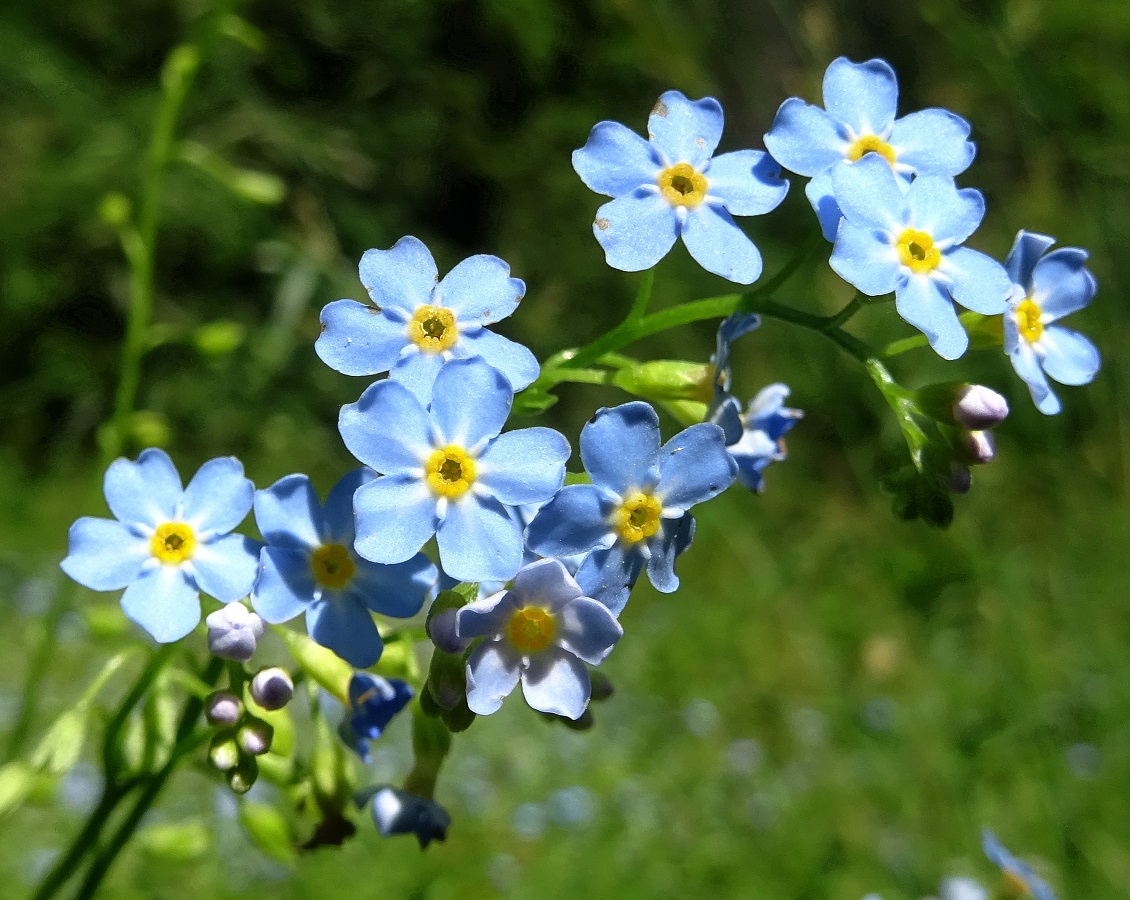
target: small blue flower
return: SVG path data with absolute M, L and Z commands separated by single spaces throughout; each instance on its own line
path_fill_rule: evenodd
M 225 603 L 247 596 L 255 579 L 258 544 L 243 536 L 229 533 L 244 519 L 251 506 L 254 486 L 244 475 L 241 462 L 230 456 L 205 462 L 185 489 L 173 463 L 162 449 L 146 449 L 134 463 L 121 457 L 110 465 L 104 479 L 104 494 L 115 520 L 83 516 L 72 525 L 69 535 L 69 554 L 60 564 L 64 572 L 77 582 L 95 591 L 126 589 L 120 601 L 125 614 L 161 644 L 180 640 L 194 629 L 201 619 L 200 590 Z
M 960 245 L 974 232 L 984 215 L 984 199 L 976 189 L 958 190 L 950 178 L 920 175 L 904 193 L 887 163 L 877 154 L 869 154 L 853 165 L 836 168 L 833 173 L 835 196 L 844 215 L 829 262 L 834 271 L 863 293 L 875 297 L 894 292 L 899 316 L 922 331 L 935 351 L 946 360 L 962 356 L 969 343 L 954 306 L 954 302 L 983 315 L 996 315 L 1005 311 L 1011 286 L 1008 274 L 995 259 Z
M 982 846 L 987 858 L 1002 871 L 1006 884 L 1012 895 L 1031 896 L 1038 900 L 1058 900 L 1048 884 L 1038 877 L 1032 867 L 1009 852 L 999 841 L 990 829 L 986 828 L 982 830 Z
M 509 266 L 496 256 L 476 255 L 458 264 L 440 281 L 433 257 L 422 241 L 407 235 L 388 251 L 372 249 L 363 254 L 359 274 L 375 306 L 344 299 L 328 304 L 321 313 L 322 330 L 314 349 L 329 367 L 349 375 L 370 375 L 390 371 L 390 378 L 406 386 L 426 405 L 430 400 L 432 386 L 443 363 L 451 359 L 480 357 L 504 374 L 515 392 L 528 386 L 539 375 L 538 361 L 528 349 L 485 328 L 513 313 L 525 292 L 523 281 L 509 277 Z
M 962 118 L 944 109 L 927 109 L 896 119 L 898 88 L 895 72 L 885 60 L 875 59 L 856 64 L 841 56 L 828 65 L 823 84 L 824 110 L 794 97 L 783 102 L 764 141 L 771 154 L 784 168 L 812 179 L 805 190 L 828 240 L 834 240 L 842 213 L 833 194 L 833 169 L 850 164 L 872 154 L 886 161 L 904 188 L 915 175 L 957 176 L 971 164 L 976 149 L 968 139 L 970 125 Z
M 331 491 L 323 508 L 307 476 L 299 474 L 287 476 L 255 495 L 254 505 L 257 523 L 267 543 L 260 553 L 260 575 L 251 598 L 253 607 L 266 621 L 277 625 L 305 612 L 307 630 L 311 638 L 357 668 L 368 668 L 379 659 L 384 646 L 370 612 L 403 619 L 417 614 L 437 576 L 435 567 L 422 553 L 393 565 L 380 565 L 357 557 L 354 551 L 353 497 L 358 488 L 374 480 L 371 472 L 360 468 L 344 476 Z
M 542 509 L 527 530 L 527 543 L 534 552 L 546 557 L 565 557 L 589 551 L 575 578 L 588 594 L 618 614 L 627 601 L 629 592 L 645 565 L 652 584 L 662 592 L 674 592 L 679 582 L 674 572 L 674 558 L 691 544 L 695 522 L 687 511 L 695 504 L 716 496 L 734 482 L 737 466 L 725 449 L 723 432 L 717 425 L 702 423 L 691 426 L 660 447 L 659 419 L 652 407 L 640 400 L 612 408 L 601 408 L 580 433 L 581 458 L 592 483 L 566 486 Z
M 522 526 L 514 507 L 546 501 L 560 489 L 570 448 L 564 437 L 550 428 L 536 427 L 500 434 L 514 397 L 508 381 L 497 371 L 478 358 L 448 362 L 436 378 L 431 405 L 426 408 L 414 394 L 393 379 L 371 385 L 356 403 L 342 407 L 338 428 L 349 451 L 382 476 L 358 488 L 353 502 L 357 519 L 356 553 L 371 561 L 390 564 L 410 559 L 435 534 L 443 571 L 461 581 L 502 581 L 511 578 L 520 567 L 523 554 Z
M 783 199 L 789 187 L 776 163 L 763 151 L 743 150 L 712 157 L 723 131 L 723 111 L 717 100 L 709 97 L 693 102 L 678 91 L 664 92 L 649 117 L 649 141 L 619 123 L 604 120 L 594 127 L 585 146 L 572 154 L 573 166 L 590 190 L 615 198 L 598 210 L 593 229 L 611 267 L 627 271 L 641 271 L 657 264 L 681 236 L 691 256 L 709 271 L 737 283 L 750 284 L 762 273 L 762 255 L 731 217 L 761 215 L 773 210 Z
M 1099 370 L 1101 363 L 1099 352 L 1089 339 L 1076 332 L 1051 323 L 1086 306 L 1096 294 L 1097 282 L 1085 265 L 1087 253 L 1079 248 L 1063 248 L 1048 252 L 1055 240 L 1048 236 L 1020 231 L 1005 264 L 1014 287 L 1004 318 L 1004 348 L 1018 374 L 1028 385 L 1033 400 L 1041 412 L 1053 415 L 1061 410 L 1060 401 L 1049 385 L 1048 376 L 1061 384 L 1080 385 L 1089 383 Z
M 510 589 L 462 607 L 457 614 L 457 632 L 462 640 L 486 637 L 469 655 L 466 670 L 468 707 L 475 713 L 487 716 L 500 708 L 503 700 L 521 680 L 524 697 L 531 708 L 577 720 L 583 713 L 590 699 L 591 683 L 585 664 L 596 665 L 605 659 L 624 632 L 608 608 L 587 596 L 559 560 L 545 558 L 525 567 L 516 574 Z
M 422 850 L 433 840 L 444 841 L 451 822 L 450 816 L 442 806 L 433 800 L 419 797 L 408 792 L 391 786 L 383 786 L 373 790 L 371 802 L 372 815 L 379 834 L 383 837 L 400 834 L 415 834 Z
M 340 735 L 345 743 L 356 751 L 363 761 L 370 762 L 370 742 L 378 739 L 394 717 L 405 708 L 414 695 L 412 688 L 404 681 L 397 679 L 387 679 L 364 671 L 354 673 L 349 684 L 349 709 L 339 728 Z

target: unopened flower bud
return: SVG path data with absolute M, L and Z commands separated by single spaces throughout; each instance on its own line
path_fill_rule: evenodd
M 448 654 L 461 655 L 467 647 L 468 641 L 459 637 L 457 630 L 457 620 L 458 608 L 448 608 L 429 618 L 426 628 L 429 637 L 438 649 Z
M 253 756 L 242 758 L 237 766 L 228 771 L 227 776 L 228 784 L 232 791 L 238 794 L 244 794 L 253 786 L 258 777 L 259 771 L 257 762 Z
M 211 725 L 231 727 L 238 723 L 243 714 L 243 705 L 241 700 L 233 694 L 221 691 L 217 691 L 210 695 L 205 701 L 205 716 Z
M 972 430 L 963 435 L 963 447 L 968 464 L 985 464 L 993 460 L 995 456 L 995 440 L 989 431 Z
M 226 772 L 231 770 L 239 764 L 241 754 L 237 744 L 230 734 L 216 735 L 209 749 L 209 759 L 213 766 L 219 770 Z
M 206 617 L 209 651 L 217 656 L 239 662 L 245 662 L 251 659 L 256 649 L 257 644 L 265 632 L 265 624 L 258 615 L 239 602 L 233 602 Z
M 1000 394 L 985 386 L 977 384 L 969 384 L 959 388 L 953 404 L 953 417 L 957 423 L 971 430 L 985 430 L 996 426 L 1008 416 L 1009 408 L 1006 399 Z
M 259 671 L 252 680 L 250 686 L 250 694 L 255 703 L 264 709 L 271 711 L 280 709 L 286 706 L 293 696 L 294 686 L 289 673 L 279 667 L 271 667 Z
M 972 476 L 968 467 L 960 463 L 954 462 L 951 466 L 947 481 L 947 485 L 950 491 L 956 494 L 965 494 L 970 490 L 972 483 Z
M 257 719 L 252 719 L 240 728 L 237 735 L 238 742 L 243 751 L 254 756 L 261 755 L 269 751 L 272 742 L 274 730 L 270 724 Z

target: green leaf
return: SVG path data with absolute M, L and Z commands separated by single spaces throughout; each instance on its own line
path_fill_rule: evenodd
M 210 850 L 212 841 L 211 830 L 203 819 L 194 817 L 185 821 L 153 824 L 142 830 L 138 835 L 139 844 L 145 853 L 155 860 L 163 862 L 189 862 L 203 857 Z
M 294 864 L 296 857 L 296 853 L 288 822 L 281 812 L 274 807 L 266 804 L 245 801 L 240 804 L 239 819 L 255 846 L 273 860 L 286 865 Z

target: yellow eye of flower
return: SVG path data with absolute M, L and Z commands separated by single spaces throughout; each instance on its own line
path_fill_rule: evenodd
M 676 164 L 661 171 L 656 179 L 664 198 L 672 205 L 692 208 L 698 205 L 704 200 L 708 187 L 707 179 L 686 162 Z
M 1040 339 L 1044 330 L 1042 319 L 1042 311 L 1039 305 L 1029 298 L 1018 304 L 1014 312 L 1020 334 L 1030 343 L 1035 343 Z
M 454 313 L 447 308 L 424 305 L 416 309 L 408 326 L 408 337 L 423 352 L 435 354 L 449 349 L 458 341 L 458 330 L 456 326 Z
M 935 246 L 932 236 L 927 233 L 914 229 L 905 229 L 899 237 L 897 243 L 897 249 L 901 263 L 916 273 L 921 274 L 929 273 L 939 265 L 941 260 L 940 250 Z
M 314 579 L 320 586 L 334 590 L 340 590 L 350 582 L 355 572 L 355 564 L 347 548 L 340 544 L 329 544 L 318 547 L 312 554 L 310 564 Z
M 474 482 L 476 477 L 476 467 L 473 458 L 461 447 L 450 445 L 443 448 L 435 450 L 429 457 L 425 465 L 426 481 L 431 490 L 438 496 L 450 499 L 457 499 L 465 494 Z
M 876 153 L 885 159 L 890 166 L 894 167 L 896 159 L 895 151 L 890 145 L 876 135 L 864 135 L 855 140 L 849 147 L 847 151 L 847 159 L 852 162 L 857 161 L 868 153 Z
M 551 643 L 556 634 L 557 628 L 555 617 L 548 610 L 541 607 L 532 606 L 523 608 L 513 613 L 505 629 L 506 639 L 517 649 L 526 654 L 534 654 L 542 651 Z
M 634 544 L 651 537 L 658 532 L 661 520 L 662 505 L 654 496 L 637 491 L 624 500 L 615 514 L 615 527 L 618 534 L 623 540 Z
M 168 565 L 177 565 L 192 557 L 195 549 L 196 540 L 193 530 L 187 524 L 178 522 L 168 522 L 158 526 L 151 539 L 150 546 L 152 554 L 162 563 Z

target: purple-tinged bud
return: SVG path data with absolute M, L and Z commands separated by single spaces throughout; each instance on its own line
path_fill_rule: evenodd
M 246 662 L 252 658 L 258 643 L 265 631 L 265 624 L 258 615 L 239 602 L 231 602 L 221 609 L 210 614 L 206 619 L 209 652 L 217 656 L 239 662 Z
M 229 692 L 217 691 L 210 695 L 205 702 L 205 714 L 208 721 L 211 725 L 230 727 L 238 723 L 243 716 L 243 703 L 239 698 Z
M 259 771 L 258 764 L 254 757 L 245 757 L 240 760 L 239 764 L 227 772 L 227 778 L 228 784 L 232 791 L 238 794 L 245 794 L 254 784 L 258 777 Z
M 966 494 L 970 490 L 972 482 L 972 476 L 968 466 L 955 462 L 951 466 L 949 476 L 947 480 L 947 485 L 950 491 L 956 494 Z
M 975 430 L 963 434 L 963 447 L 967 462 L 972 465 L 986 464 L 995 458 L 995 440 L 990 432 Z
M 957 423 L 971 430 L 978 431 L 992 428 L 999 424 L 1008 416 L 1009 408 L 1006 399 L 1000 394 L 985 386 L 977 384 L 968 384 L 958 389 L 953 405 L 953 417 Z
M 438 649 L 449 654 L 459 655 L 463 653 L 469 642 L 459 637 L 457 630 L 457 608 L 448 608 L 429 618 L 426 628 L 429 637 Z
M 260 670 L 253 678 L 250 685 L 250 694 L 255 703 L 264 709 L 270 711 L 281 709 L 287 705 L 293 696 L 294 688 L 293 682 L 289 674 L 283 669 L 276 667 Z
M 245 752 L 254 756 L 261 755 L 269 751 L 273 738 L 274 729 L 267 723 L 257 719 L 252 719 L 240 728 L 237 735 L 238 744 Z

